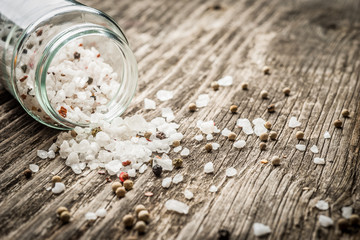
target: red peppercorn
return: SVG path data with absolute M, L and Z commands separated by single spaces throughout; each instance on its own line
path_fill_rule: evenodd
M 67 110 L 67 109 L 61 106 L 60 110 L 58 111 L 61 116 L 65 118 L 66 118 Z
M 128 173 L 124 172 L 121 172 L 119 176 L 120 181 L 123 182 L 128 179 L 129 179 L 129 177 Z
M 131 164 L 131 162 L 132 161 L 128 160 L 123 162 L 122 163 L 123 166 L 127 166 Z
M 97 57 L 98 58 L 102 55 L 98 54 Z

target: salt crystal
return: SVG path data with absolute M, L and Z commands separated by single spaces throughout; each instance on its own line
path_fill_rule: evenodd
M 212 185 L 209 189 L 209 191 L 213 193 L 218 191 L 218 188 L 214 185 Z
M 261 223 L 254 223 L 253 226 L 254 235 L 259 237 L 262 236 L 266 235 L 271 233 L 271 231 L 270 227 Z
M 184 148 L 180 153 L 181 156 L 188 156 L 190 154 L 190 150 L 188 148 Z
M 266 121 L 260 118 L 257 118 L 252 121 L 252 122 L 254 125 L 254 131 L 257 136 L 259 136 L 263 133 L 266 133 L 267 131 L 267 130 L 264 125 L 266 122 Z
M 53 188 L 50 186 L 45 188 L 47 189 L 45 190 L 49 191 Z
M 114 175 L 118 173 L 123 166 L 121 161 L 119 160 L 115 160 L 111 161 L 109 163 L 105 164 L 105 168 L 109 174 L 110 175 Z
M 214 132 L 215 126 L 215 125 L 213 121 L 202 122 L 204 121 L 199 120 L 197 123 L 197 127 L 200 128 L 201 131 L 205 134 L 210 134 Z
M 247 143 L 243 140 L 239 140 L 235 142 L 234 142 L 233 146 L 236 148 L 244 148 L 246 144 Z
M 325 160 L 323 158 L 315 157 L 314 160 L 315 165 L 316 164 L 323 165 L 325 164 Z
M 322 227 L 329 227 L 333 225 L 334 223 L 334 222 L 330 217 L 323 215 L 319 215 L 319 222 Z
M 253 129 L 249 120 L 247 119 L 238 119 L 237 122 L 237 126 L 242 127 L 242 131 L 246 134 L 249 135 L 254 133 Z
M 183 181 L 183 175 L 179 173 L 180 174 L 176 174 L 173 179 L 172 182 L 176 184 L 177 184 Z
M 48 152 L 43 150 L 37 150 L 37 156 L 41 158 L 41 159 L 45 159 L 48 158 Z
M 211 143 L 212 145 L 212 149 L 215 150 L 216 150 L 221 146 L 217 143 Z
M 214 167 L 212 162 L 209 162 L 205 164 L 204 167 L 204 172 L 206 173 L 210 173 L 214 172 Z
M 305 151 L 306 150 L 306 146 L 302 144 L 297 144 L 296 147 L 297 150 L 301 151 Z
M 342 215 L 345 219 L 349 219 L 352 214 L 353 210 L 354 209 L 350 206 L 346 207 L 342 207 L 341 210 L 342 211 Z
M 31 171 L 35 173 L 39 171 L 39 166 L 35 164 L 29 164 L 29 168 Z
M 129 171 L 127 172 L 130 178 L 131 177 L 136 177 L 136 170 L 134 169 L 129 169 L 131 170 L 127 170 Z
M 232 177 L 236 175 L 237 174 L 237 170 L 235 168 L 231 167 L 227 169 L 226 170 L 226 176 L 228 177 Z
M 183 146 L 177 146 L 179 147 L 176 147 L 172 150 L 176 153 L 178 152 L 181 151 L 182 147 Z
M 320 210 L 328 210 L 329 206 L 327 202 L 323 200 L 319 200 L 316 204 L 315 206 Z
M 171 184 L 172 180 L 172 178 L 170 177 L 166 177 L 168 178 L 164 178 L 162 182 L 162 187 L 165 188 L 169 188 Z
M 160 159 L 156 158 L 153 159 L 153 167 L 156 164 L 160 165 L 164 171 L 172 171 L 173 169 L 173 167 L 172 160 L 165 154 L 164 153 Z
M 139 173 L 141 173 L 141 174 L 145 172 L 147 170 L 147 166 L 148 165 L 144 164 L 139 168 Z
M 331 138 L 331 136 L 329 132 L 327 130 L 324 134 L 324 138 L 327 139 Z
M 310 149 L 311 152 L 315 153 L 315 154 L 319 152 L 318 149 L 319 148 L 315 145 L 313 145 Z
M 190 190 L 186 189 L 184 192 L 184 194 L 185 198 L 189 200 L 193 198 L 194 196 L 194 195 Z
M 183 214 L 188 214 L 190 207 L 186 204 L 177 200 L 172 199 L 165 201 L 165 208 L 170 211 L 174 211 Z
M 197 135 L 193 138 L 198 141 L 202 141 L 203 139 L 203 135 Z
M 165 101 L 169 100 L 173 98 L 173 92 L 171 91 L 164 90 L 160 90 L 156 93 L 156 97 L 161 101 Z
M 211 134 L 207 134 L 206 139 L 209 141 L 213 139 L 213 135 Z
M 301 125 L 301 124 L 297 119 L 296 117 L 291 117 L 289 123 L 289 127 L 291 128 L 295 128 Z
M 98 143 L 100 147 L 102 147 L 108 144 L 109 144 L 110 140 L 110 138 L 108 134 L 102 131 L 101 131 L 97 133 L 95 139 L 97 143 Z
M 226 76 L 222 78 L 217 81 L 220 86 L 231 86 L 233 82 L 233 77 L 231 76 Z
M 167 122 L 170 122 L 174 120 L 175 118 L 175 117 L 172 110 L 169 108 L 163 108 L 161 109 L 162 113 L 162 117 L 166 118 Z
M 156 105 L 155 101 L 151 100 L 152 99 L 145 98 L 144 101 L 144 108 L 147 109 L 156 109 Z
M 54 159 L 55 157 L 55 152 L 52 150 L 50 150 L 46 153 L 48 154 L 48 158 L 50 159 Z
M 196 106 L 199 108 L 207 106 L 210 100 L 209 95 L 207 94 L 203 94 L 199 95 L 197 100 L 196 101 Z
M 228 137 L 228 136 L 231 132 L 232 131 L 227 128 L 225 128 L 221 131 L 221 135 L 224 135 L 222 136 Z
M 215 126 L 214 125 L 214 129 L 213 133 L 219 133 L 220 131 L 220 129 Z
M 64 183 L 60 182 L 56 182 L 53 188 L 52 187 L 52 191 L 54 194 L 58 194 L 62 193 L 65 189 L 65 187 Z
M 88 220 L 96 220 L 97 216 L 94 212 L 87 212 L 85 215 L 85 219 Z
M 97 217 L 105 217 L 107 213 L 106 209 L 105 208 L 101 208 L 97 210 L 95 214 L 96 214 Z

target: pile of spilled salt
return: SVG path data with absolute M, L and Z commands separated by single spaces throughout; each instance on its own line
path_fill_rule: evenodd
M 206 173 L 210 173 L 214 172 L 214 167 L 212 162 L 209 162 L 205 164 L 204 168 L 204 172 Z
M 184 192 L 184 195 L 186 199 L 191 200 L 194 196 L 194 195 L 190 190 L 186 189 Z
M 169 100 L 173 98 L 173 92 L 171 91 L 164 90 L 160 90 L 156 93 L 156 97 L 161 101 L 165 101 Z
M 183 214 L 188 214 L 190 207 L 186 204 L 177 200 L 172 199 L 165 201 L 165 208 L 170 211 L 174 211 Z
M 259 237 L 262 236 L 266 235 L 271 233 L 271 231 L 270 227 L 261 223 L 254 223 L 253 226 L 254 235 Z

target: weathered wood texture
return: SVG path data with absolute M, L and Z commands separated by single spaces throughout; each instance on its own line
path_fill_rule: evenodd
M 219 228 L 231 231 L 231 239 L 253 239 L 252 223 L 259 222 L 269 225 L 273 231 L 268 239 L 360 239 L 359 234 L 340 234 L 336 228 L 321 228 L 317 220 L 320 213 L 330 216 L 335 220 L 341 217 L 341 207 L 351 205 L 356 213 L 360 213 L 360 165 L 359 156 L 360 134 L 360 14 L 359 1 L 298 0 L 294 1 L 245 1 L 231 0 L 225 1 L 109 0 L 82 1 L 82 2 L 104 11 L 114 18 L 126 32 L 139 64 L 139 85 L 137 94 L 126 114 L 141 113 L 149 119 L 159 115 L 161 107 L 171 107 L 176 113 L 176 119 L 186 137 L 182 144 L 192 150 L 182 169 L 165 175 L 172 176 L 178 171 L 185 175 L 185 181 L 166 190 L 161 188 L 161 179 L 156 179 L 149 170 L 135 181 L 135 189 L 120 200 L 113 195 L 104 175 L 100 175 L 95 171 L 76 176 L 59 157 L 52 161 L 36 158 L 36 150 L 48 148 L 59 132 L 38 124 L 23 111 L 18 103 L 2 89 L 0 93 L 0 191 L 0 239 L 124 239 L 135 232 L 124 230 L 121 220 L 137 203 L 143 203 L 151 210 L 152 218 L 147 234 L 139 239 L 216 239 Z M 220 151 L 204 153 L 203 144 L 195 142 L 192 137 L 200 132 L 195 127 L 198 119 L 214 120 L 221 129 L 226 127 L 235 131 L 247 144 L 243 150 L 236 150 L 224 137 L 216 135 L 214 141 L 221 143 Z M 268 150 L 261 152 L 258 147 L 259 141 L 255 136 L 247 136 L 234 126 L 239 117 L 252 119 L 259 117 L 269 120 L 279 134 L 278 141 L 268 142 Z M 315 155 L 308 150 L 304 153 L 295 150 L 295 131 L 287 126 L 290 116 L 296 116 L 302 124 L 300 128 L 305 132 L 307 149 L 316 144 L 321 152 Z M 160 89 L 174 90 L 176 96 L 171 101 L 159 103 L 156 111 L 143 111 L 143 97 L 155 98 L 155 93 Z M 185 201 L 192 207 L 188 216 L 165 212 L 164 203 L 169 197 Z M 67 187 L 63 194 L 56 196 L 44 189 L 49 183 L 52 173 L 62 176 Z M 210 105 L 193 113 L 187 112 L 187 105 L 203 93 L 210 93 Z M 208 85 L 223 75 L 234 75 L 235 85 L 214 92 Z M 73 216 L 71 224 L 62 225 L 56 217 L 55 210 L 60 204 L 69 207 Z M 108 209 L 107 217 L 88 224 L 83 215 L 88 211 L 94 211 L 100 207 Z M 344 120 L 344 129 L 334 129 L 332 122 L 340 117 L 342 108 L 351 109 L 351 117 Z M 280 167 L 261 164 L 260 160 L 274 155 L 287 156 Z M 21 173 L 31 163 L 37 163 L 41 169 L 29 181 Z M 330 203 L 330 210 L 321 212 L 313 207 L 320 198 Z M 215 174 L 202 174 L 203 165 L 210 160 L 215 164 Z M 225 179 L 225 169 L 232 166 L 238 170 L 239 176 L 229 179 Z M 188 202 L 183 197 L 184 188 L 192 189 L 196 197 Z M 314 155 L 324 157 L 327 163 L 323 166 L 313 164 Z M 227 111 L 230 104 L 239 104 L 239 114 L 232 115 Z M 272 74 L 265 77 L 260 69 L 265 65 L 270 65 Z M 277 111 L 271 115 L 265 109 L 270 103 L 276 104 Z M 259 95 L 264 88 L 269 92 L 269 100 L 262 100 Z M 287 86 L 291 88 L 291 96 L 285 98 L 281 90 Z M 207 191 L 213 183 L 220 188 L 214 195 Z M 249 82 L 249 91 L 243 91 L 240 86 L 243 81 Z M 332 134 L 331 139 L 324 140 L 323 135 L 327 130 Z M 154 196 L 150 198 L 144 196 L 145 191 L 154 191 Z

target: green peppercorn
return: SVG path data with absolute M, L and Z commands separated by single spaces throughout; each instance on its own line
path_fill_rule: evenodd
M 177 159 L 173 159 L 172 163 L 175 168 L 181 168 L 183 163 L 183 159 L 179 158 L 175 158 Z
M 152 134 L 151 132 L 145 132 L 144 134 L 144 138 L 149 139 L 150 139 L 150 138 Z
M 208 152 L 211 152 L 212 150 L 212 144 L 211 143 L 207 143 L 204 148 L 206 148 L 204 149 Z
M 96 136 L 98 132 L 102 131 L 103 130 L 99 127 L 95 127 L 97 128 L 93 128 L 91 131 L 92 136 L 95 137 Z
M 177 147 L 180 146 L 180 141 L 176 140 L 174 141 L 173 141 L 172 145 L 173 147 Z

